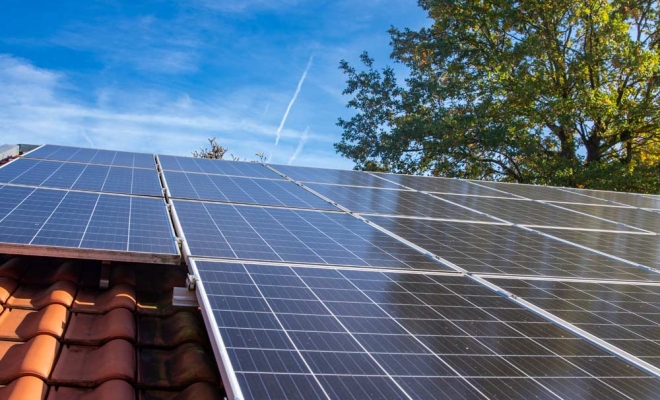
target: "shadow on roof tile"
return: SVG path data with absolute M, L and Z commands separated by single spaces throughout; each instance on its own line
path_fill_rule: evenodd
M 26 342 L 6 342 L 0 341 L 0 384 L 6 384 L 19 377 L 30 375 L 39 377 L 45 380 L 49 375 L 59 348 L 59 343 L 54 337 L 47 335 L 39 335 Z
M 59 304 L 52 304 L 38 311 L 19 309 L 8 309 L 0 315 L 0 340 L 15 340 L 26 341 L 40 334 L 46 334 L 51 335 L 57 338 L 61 337 L 67 322 L 68 310 L 63 306 Z
M 183 343 L 194 342 L 205 345 L 208 341 L 206 332 L 202 320 L 192 312 L 180 311 L 168 317 L 163 318 L 143 316 L 139 320 L 139 335 L 138 340 L 141 345 L 146 346 L 169 347 L 175 347 Z
M 94 387 L 104 382 L 114 379 L 121 379 L 133 382 L 135 374 L 135 351 L 133 345 L 127 341 L 119 339 L 109 342 L 101 347 L 77 346 L 64 346 L 51 377 L 51 383 L 58 385 L 69 385 L 85 387 Z
M 48 396 L 48 400 L 135 400 L 135 390 L 130 384 L 122 380 L 110 380 L 93 389 L 74 388 L 66 387 L 51 388 Z
M 28 263 L 26 259 L 19 257 L 13 257 L 1 265 L 0 266 L 0 277 L 8 277 L 16 279 L 20 279 L 23 273 L 25 273 Z
M 49 285 L 59 281 L 67 280 L 75 284 L 78 284 L 80 280 L 80 265 L 74 261 L 68 261 L 60 263 L 56 266 L 48 265 L 48 263 L 39 263 L 35 261 L 23 276 L 21 282 L 28 284 L 36 284 Z
M 120 308 L 125 308 L 131 310 L 135 310 L 136 306 L 136 299 L 134 287 L 124 284 L 119 284 L 107 290 L 93 289 L 81 289 L 78 294 L 73 304 L 72 311 L 76 312 L 95 313 L 105 313 L 113 309 Z
M 156 391 L 144 391 L 140 393 L 139 400 L 196 400 L 200 399 L 209 400 L 220 400 L 224 398 L 220 390 L 214 385 L 204 382 L 200 382 L 191 385 L 182 391 L 180 392 Z
M 39 378 L 32 376 L 24 376 L 13 381 L 5 387 L 0 387 L 0 400 L 42 400 L 45 398 L 47 390 L 47 385 Z
M 45 285 L 29 285 L 23 284 L 19 286 L 6 302 L 6 306 L 11 307 L 31 309 L 40 309 L 51 304 L 60 304 L 66 307 L 70 307 L 73 301 L 77 289 L 77 285 L 69 281 L 59 281 L 49 286 Z
M 65 342 L 74 344 L 98 346 L 111 340 L 118 339 L 124 339 L 134 343 L 136 335 L 135 317 L 132 312 L 124 308 L 117 308 L 103 315 L 82 313 L 74 313 L 71 318 L 65 336 Z
M 139 353 L 138 383 L 141 387 L 184 388 L 191 384 L 198 382 L 207 382 L 216 384 L 218 382 L 217 367 L 209 350 L 197 344 L 188 343 L 171 350 L 141 349 Z
M 19 282 L 15 279 L 10 277 L 0 277 L 0 304 L 4 304 L 17 287 Z

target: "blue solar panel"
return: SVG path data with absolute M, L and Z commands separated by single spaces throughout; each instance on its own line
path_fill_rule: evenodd
M 158 155 L 159 162 L 163 170 L 204 173 L 211 174 L 235 176 L 273 179 L 282 180 L 282 177 L 260 164 L 252 162 L 244 162 L 221 160 L 198 158 L 170 156 L 166 155 Z
M 45 145 L 29 153 L 24 157 L 38 159 L 47 159 L 51 160 L 98 164 L 116 166 L 120 166 L 142 168 L 155 168 L 154 156 L 152 154 L 102 150 L 72 147 L 52 145 Z
M 0 249 L 3 244 L 24 244 L 57 247 L 177 255 L 178 253 L 165 203 L 162 199 L 126 196 L 9 186 L 0 187 L 0 196 L 3 200 L 0 204 Z M 37 249 L 33 249 L 32 254 L 39 254 Z
M 338 210 L 334 206 L 291 182 L 274 180 L 246 178 L 207 174 L 165 171 L 165 177 L 172 198 L 206 200 L 224 202 L 254 204 L 332 210 Z
M 113 167 L 100 165 L 28 159 L 19 159 L 0 168 L 0 182 L 12 184 L 56 188 L 96 191 L 111 193 L 119 193 L 155 196 L 162 196 L 162 191 L 158 174 L 155 169 L 147 169 L 120 167 Z
M 174 204 L 192 255 L 227 258 L 362 266 L 441 270 L 446 269 L 440 264 L 363 222 L 345 213 L 337 213 L 245 206 L 183 201 L 175 200 Z

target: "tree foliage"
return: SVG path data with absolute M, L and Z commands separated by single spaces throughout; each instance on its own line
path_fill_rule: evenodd
M 227 152 L 228 148 L 222 146 L 217 143 L 216 137 L 207 139 L 211 147 L 210 148 L 200 147 L 200 151 L 193 151 L 192 156 L 196 158 L 221 159 L 222 159 Z
M 392 68 L 377 69 L 366 51 L 360 58 L 366 69 L 358 71 L 344 60 L 339 65 L 348 78 L 344 94 L 353 96 L 347 106 L 358 111 L 352 118 L 337 122 L 343 130 L 342 141 L 334 145 L 338 152 L 354 161 L 357 169 L 384 170 L 396 172 L 633 191 L 658 192 L 660 164 L 660 13 L 657 1 L 631 0 L 616 1 L 456 0 L 420 0 L 419 4 L 429 15 L 432 25 L 419 31 L 391 29 L 392 59 L 408 70 L 403 86 L 398 82 Z

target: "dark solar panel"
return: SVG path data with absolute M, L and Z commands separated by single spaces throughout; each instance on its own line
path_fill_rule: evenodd
M 481 273 L 591 278 L 596 279 L 647 280 L 660 280 L 660 276 L 648 270 L 634 266 L 537 234 L 532 233 L 515 226 L 461 223 L 400 218 L 369 216 L 370 221 L 470 272 Z
M 550 202 L 572 203 L 595 204 L 610 204 L 607 201 L 570 192 L 557 187 L 534 185 L 529 185 L 509 183 L 482 181 L 478 184 L 527 198 L 537 200 L 542 200 Z
M 428 192 L 443 193 L 465 195 L 491 196 L 496 197 L 513 197 L 512 195 L 501 191 L 494 190 L 470 183 L 468 180 L 463 180 L 447 178 L 394 174 L 374 173 L 374 175 L 384 178 L 388 180 L 416 190 Z
M 102 150 L 52 145 L 45 145 L 25 155 L 27 158 L 86 163 L 141 168 L 155 168 L 154 156 L 152 154 Z
M 30 159 L 19 159 L 0 168 L 0 182 L 12 184 L 36 186 L 50 188 L 57 188 L 96 191 L 101 192 L 156 196 L 162 196 L 162 191 L 158 174 L 155 168 L 150 169 L 132 168 L 65 162 Z
M 492 219 L 458 206 L 443 201 L 426 194 L 412 191 L 368 188 L 319 184 L 305 184 L 313 190 L 354 212 L 410 216 L 417 216 L 433 218 L 478 221 L 493 221 Z
M 660 368 L 660 287 L 624 284 L 589 283 L 583 282 L 560 282 L 528 280 L 522 281 L 494 279 L 493 283 L 606 341 Z
M 363 222 L 347 214 L 245 206 L 183 201 L 175 200 L 174 205 L 192 255 L 223 258 L 278 261 L 414 269 L 444 270 L 440 264 Z
M 519 199 L 502 199 L 467 196 L 450 196 L 438 194 L 437 196 L 469 208 L 476 210 L 512 223 L 527 226 L 566 227 L 576 229 L 593 229 L 623 231 L 635 231 L 637 229 L 621 226 L 616 223 L 602 220 L 586 215 L 580 214 L 539 202 Z
M 608 254 L 642 265 L 653 268 L 660 269 L 660 236 L 655 235 L 603 232 L 592 232 L 549 229 L 539 229 L 537 230 L 559 238 Z
M 271 165 L 272 168 L 296 181 L 302 182 L 360 186 L 365 187 L 386 188 L 403 189 L 400 185 L 395 184 L 361 171 L 343 170 L 338 170 L 318 168 L 279 165 Z
M 563 204 L 560 206 L 577 211 L 631 226 L 653 232 L 660 233 L 660 213 L 635 208 L 623 207 L 607 207 L 585 205 L 567 204 Z
M 660 198 L 656 196 L 652 197 L 631 193 L 616 192 L 592 190 L 580 189 L 567 189 L 576 193 L 610 201 L 616 203 L 643 208 L 658 209 L 660 210 Z
M 196 261 L 196 267 L 212 310 L 212 323 L 217 326 L 239 387 L 244 399 L 278 398 L 297 399 L 461 399 L 484 398 L 490 399 L 613 398 L 637 398 L 660 389 L 660 381 L 529 312 L 464 277 L 419 275 L 268 266 Z M 615 378 L 616 384 L 598 378 Z
M 165 171 L 165 177 L 172 198 L 218 201 L 222 202 L 241 203 L 302 208 L 337 210 L 333 205 L 293 183 L 288 181 L 257 179 L 208 174 Z
M 127 252 L 150 253 L 154 255 L 177 255 L 178 253 L 165 204 L 162 199 L 43 189 L 9 186 L 5 186 L 0 189 L 0 196 L 3 200 L 0 206 L 0 247 L 11 253 L 11 244 L 45 246 L 63 248 L 105 250 Z M 39 254 L 39 248 L 31 248 L 30 254 Z
M 161 167 L 165 170 L 213 174 L 234 176 L 260 178 L 275 179 L 282 180 L 282 177 L 260 164 L 253 162 L 245 162 L 221 160 L 163 155 L 158 156 Z

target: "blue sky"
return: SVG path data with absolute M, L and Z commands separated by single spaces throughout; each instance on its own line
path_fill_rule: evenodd
M 335 124 L 338 117 L 352 115 L 345 105 L 348 99 L 341 95 L 346 80 L 337 65 L 342 58 L 356 65 L 360 53 L 367 49 L 381 66 L 389 62 L 389 36 L 386 31 L 391 26 L 417 28 L 427 24 L 426 16 L 413 0 L 346 0 L 324 1 L 286 0 L 237 0 L 123 1 L 119 0 L 61 1 L 30 1 L 6 0 L 0 20 L 0 143 L 50 143 L 187 155 L 214 136 L 236 156 L 253 160 L 256 150 L 272 156 L 270 162 L 351 169 L 352 163 L 336 154 L 332 145 L 340 139 L 341 131 Z M 280 133 L 279 144 L 275 146 L 278 129 L 306 70 L 305 78 Z

